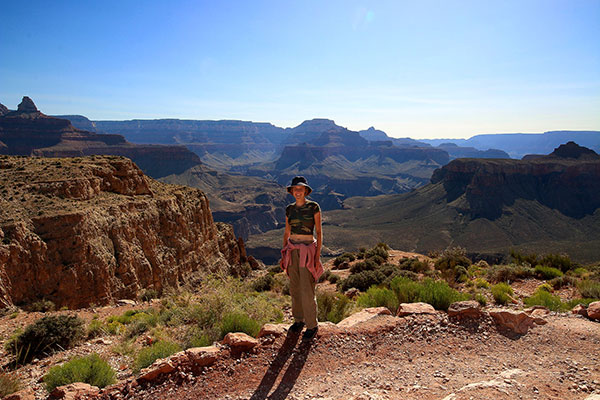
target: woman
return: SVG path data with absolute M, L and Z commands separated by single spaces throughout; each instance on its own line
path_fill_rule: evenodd
M 292 179 L 291 185 L 287 187 L 287 191 L 295 197 L 295 203 L 286 206 L 286 225 L 283 240 L 282 258 L 281 265 L 286 272 L 290 280 L 290 293 L 292 300 L 292 314 L 295 321 L 289 329 L 293 332 L 300 332 L 305 324 L 307 329 L 302 336 L 307 339 L 312 339 L 317 333 L 318 328 L 317 321 L 317 306 L 315 292 L 315 284 L 323 272 L 323 268 L 320 259 L 322 240 L 321 215 L 319 204 L 305 198 L 312 190 L 304 177 L 298 176 Z

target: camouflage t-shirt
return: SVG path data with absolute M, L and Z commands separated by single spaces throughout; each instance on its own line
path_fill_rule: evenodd
M 319 204 L 313 201 L 306 200 L 305 204 L 299 207 L 294 204 L 291 204 L 286 207 L 286 214 L 291 230 L 291 234 L 297 234 L 312 235 L 313 233 L 315 223 L 314 216 L 316 213 L 320 212 Z

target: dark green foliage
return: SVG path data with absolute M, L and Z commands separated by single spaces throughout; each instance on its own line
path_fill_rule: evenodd
M 535 267 L 535 271 L 536 275 L 542 279 L 547 280 L 563 276 L 563 274 L 560 269 L 555 268 L 542 265 L 538 265 Z
M 494 282 L 512 282 L 533 277 L 536 274 L 533 268 L 527 266 L 512 264 L 504 265 L 494 266 L 489 269 L 487 277 L 489 281 Z
M 352 274 L 347 278 L 338 283 L 343 292 L 353 287 L 365 292 L 366 290 L 373 285 L 377 285 L 383 282 L 387 278 L 381 271 L 375 270 L 368 270 Z
M 452 288 L 444 281 L 435 281 L 431 279 L 426 279 L 422 282 L 416 282 L 404 277 L 395 277 L 391 282 L 390 286 L 396 295 L 399 303 L 425 302 L 432 305 L 435 309 L 442 310 L 447 310 L 450 304 L 454 302 L 469 299 L 468 295 L 460 293 Z
M 379 265 L 375 261 L 370 258 L 363 261 L 361 261 L 354 264 L 350 269 L 351 273 L 356 273 L 364 271 L 371 271 L 377 269 Z
M 471 264 L 470 259 L 466 257 L 466 250 L 459 247 L 444 250 L 440 257 L 436 260 L 434 265 L 435 269 L 440 270 L 444 279 L 451 284 L 462 281 L 466 281 L 467 269 Z
M 581 294 L 585 298 L 600 299 L 600 282 L 591 280 L 582 280 L 577 286 Z
M 493 296 L 496 303 L 503 305 L 509 303 L 507 302 L 513 301 L 511 297 L 514 293 L 510 285 L 502 282 L 491 287 L 491 292 Z
M 557 269 L 563 272 L 567 272 L 569 270 L 575 267 L 575 266 L 570 259 L 568 255 L 564 254 L 548 254 L 543 256 L 540 262 L 544 266 Z
M 181 347 L 177 344 L 172 342 L 164 341 L 158 341 L 151 346 L 141 350 L 136 358 L 133 370 L 137 374 L 140 370 L 149 366 L 158 359 L 165 358 L 181 350 Z
M 566 286 L 575 286 L 577 279 L 571 276 L 564 275 L 552 279 L 548 281 L 548 285 L 549 284 L 555 289 L 559 289 Z
M 565 308 L 560 298 L 560 297 L 553 295 L 545 290 L 536 290 L 533 296 L 524 299 L 523 301 L 525 305 L 530 307 L 536 305 L 544 306 L 553 311 L 559 311 Z
M 320 291 L 317 294 L 318 316 L 318 321 L 329 321 L 334 323 L 338 323 L 346 317 L 351 307 L 351 302 L 349 298 L 343 294 Z
M 110 365 L 96 354 L 93 354 L 88 356 L 75 358 L 71 360 L 63 365 L 53 367 L 44 377 L 45 386 L 49 392 L 53 391 L 56 387 L 76 382 L 82 382 L 102 388 L 116 382 L 116 372 Z
M 57 350 L 67 349 L 72 347 L 76 343 L 85 336 L 84 321 L 78 317 L 70 315 L 59 315 L 57 316 L 47 316 L 26 327 L 24 332 L 20 334 L 7 344 L 7 350 L 15 355 L 15 361 L 20 364 L 29 362 L 34 358 L 40 358 Z
M 267 270 L 268 273 L 275 274 L 282 272 L 283 270 L 279 264 L 274 265 L 270 266 Z
M 385 261 L 385 259 L 379 255 L 373 255 L 367 259 L 367 261 L 371 261 L 377 264 L 378 265 L 382 265 Z
M 326 280 L 328 280 L 331 275 L 331 271 L 328 269 L 322 273 L 318 280 L 318 283 L 321 283 L 325 281 Z
M 258 292 L 261 292 L 271 290 L 274 284 L 274 278 L 272 274 L 268 273 L 258 278 L 252 282 L 252 289 Z
M 32 303 L 24 307 L 25 311 L 36 312 L 48 312 L 55 311 L 56 308 L 55 303 L 49 300 L 41 300 Z
M 339 281 L 340 277 L 337 275 L 333 273 L 331 273 L 328 279 L 331 284 L 335 284 Z
M 88 324 L 87 331 L 87 338 L 90 339 L 98 337 L 103 335 L 107 332 L 104 330 L 102 321 L 98 320 L 99 319 L 94 319 Z
M 352 253 L 346 252 L 341 255 L 335 258 L 333 262 L 334 266 L 338 267 L 340 265 L 344 262 L 350 262 L 355 260 L 356 258 L 354 254 Z
M 224 315 L 221 321 L 220 339 L 223 339 L 227 333 L 234 332 L 243 332 L 251 336 L 255 337 L 258 333 L 260 329 L 259 323 L 255 320 L 251 318 L 246 314 L 237 312 L 233 312 Z
M 366 252 L 365 255 L 366 258 L 370 258 L 374 256 L 380 256 L 384 261 L 388 259 L 389 255 L 388 251 L 389 247 L 387 245 L 380 243 L 381 244 L 377 245 L 371 249 Z
M 140 301 L 148 302 L 151 300 L 159 297 L 158 291 L 155 291 L 157 290 L 150 288 L 152 289 L 145 289 L 140 293 L 138 297 Z
M 0 398 L 4 398 L 4 397 L 21 390 L 22 385 L 17 375 L 11 375 L 7 373 L 0 372 Z
M 428 263 L 420 261 L 416 258 L 404 258 L 399 261 L 399 269 L 404 270 L 410 271 L 416 273 L 422 273 L 430 269 Z
M 515 262 L 516 263 L 520 265 L 527 264 L 530 266 L 536 265 L 538 262 L 538 258 L 537 254 L 534 253 L 530 254 L 525 254 L 520 252 L 513 249 L 511 249 L 510 254 L 510 255 Z
M 399 304 L 398 299 L 393 291 L 389 289 L 385 288 L 372 287 L 367 290 L 367 292 L 360 295 L 357 301 L 357 304 L 362 307 L 386 307 L 394 314 L 396 313 Z

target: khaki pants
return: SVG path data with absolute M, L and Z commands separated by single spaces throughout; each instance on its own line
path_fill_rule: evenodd
M 292 250 L 291 257 L 291 264 L 288 268 L 288 272 L 290 281 L 290 293 L 292 300 L 292 314 L 295 322 L 305 322 L 307 329 L 311 329 L 317 327 L 317 305 L 315 293 L 315 281 L 313 276 L 307 268 L 303 267 L 299 267 L 299 250 Z

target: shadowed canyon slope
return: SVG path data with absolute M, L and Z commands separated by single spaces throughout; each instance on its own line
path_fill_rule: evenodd
M 53 301 L 57 306 L 82 307 L 92 304 L 106 304 L 120 298 L 135 298 L 141 288 L 153 288 L 160 292 L 166 287 L 178 285 L 198 272 L 236 269 L 245 259 L 244 246 L 235 239 L 231 226 L 213 222 L 207 198 L 200 190 L 164 184 L 147 177 L 129 159 L 112 156 L 97 156 L 78 158 L 49 158 L 0 156 L 0 296 L 0 308 L 13 304 L 25 304 L 44 299 Z
M 468 251 L 491 255 L 508 253 L 511 247 L 527 251 L 553 253 L 566 252 L 581 263 L 600 260 L 600 156 L 569 142 L 550 155 L 527 161 L 515 160 L 457 159 L 436 171 L 430 184 L 406 194 L 351 198 L 344 203 L 345 209 L 324 213 L 324 244 L 334 252 L 344 249 L 350 250 L 382 241 L 402 250 L 425 252 L 455 246 L 466 247 Z M 247 244 L 250 252 L 259 257 L 265 254 L 275 254 L 268 248 L 277 248 L 282 234 L 280 230 L 251 238 Z
M 24 97 L 22 102 L 16 111 L 9 111 L 0 116 L 0 154 L 53 157 L 72 157 L 97 154 L 112 155 L 121 155 L 132 159 L 144 172 L 153 177 L 159 177 L 182 172 L 189 168 L 201 163 L 199 157 L 182 146 L 137 145 L 127 142 L 123 136 L 114 134 L 107 135 L 94 133 L 78 129 L 72 126 L 69 120 L 51 117 L 40 112 L 30 98 Z

